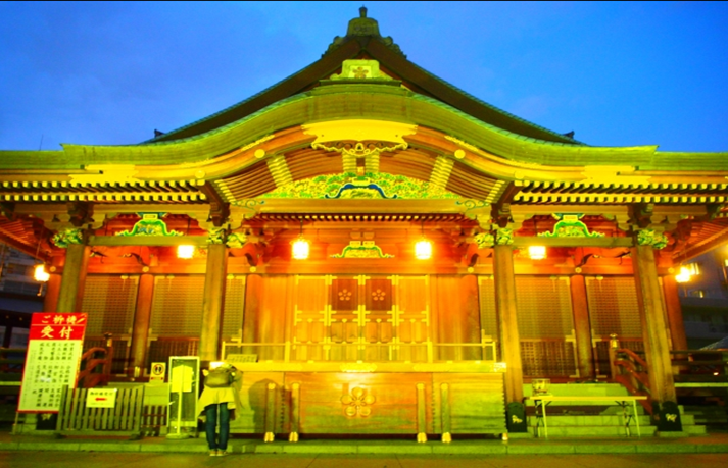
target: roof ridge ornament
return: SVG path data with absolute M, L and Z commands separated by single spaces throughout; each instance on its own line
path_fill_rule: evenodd
M 357 37 L 372 37 L 377 39 L 383 43 L 386 47 L 395 52 L 404 55 L 398 45 L 396 45 L 391 37 L 382 37 L 379 30 L 378 20 L 367 16 L 368 9 L 364 6 L 359 8 L 359 16 L 351 19 L 348 24 L 347 33 L 344 38 L 336 36 L 330 45 L 326 53 L 330 52 L 340 46 L 347 39 Z

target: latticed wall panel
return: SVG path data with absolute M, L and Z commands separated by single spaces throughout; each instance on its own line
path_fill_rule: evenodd
M 482 333 L 484 334 L 486 339 L 489 339 L 496 343 L 496 356 L 487 356 L 483 359 L 489 359 L 500 360 L 500 349 L 498 345 L 499 341 L 498 323 L 495 299 L 495 291 L 494 280 L 492 276 L 478 276 L 480 319 Z
M 241 337 L 244 316 L 246 275 L 237 276 L 229 275 L 226 281 L 225 299 L 223 315 L 222 331 L 224 340 L 228 340 L 233 337 Z
M 594 334 L 605 336 L 616 333 L 621 337 L 641 337 L 642 333 L 635 281 L 633 277 L 618 277 L 586 277 L 586 286 L 591 325 Z
M 533 377 L 540 376 L 570 376 L 576 374 L 576 367 L 574 343 L 559 340 L 549 341 L 527 341 L 521 340 L 521 355 L 524 375 Z
M 516 290 L 519 332 L 521 341 L 521 350 L 524 376 L 569 376 L 577 374 L 574 350 L 573 315 L 569 277 L 547 277 L 519 275 L 516 280 L 518 286 Z
M 595 346 L 595 352 L 597 371 L 599 375 L 610 375 L 611 371 L 609 360 L 609 334 L 617 333 L 621 347 L 641 353 L 644 349 L 642 339 L 642 331 L 636 287 L 634 278 L 630 276 L 612 276 L 608 277 L 586 277 L 586 287 L 592 333 L 598 341 Z
M 521 339 L 563 338 L 572 333 L 574 328 L 570 289 L 568 277 L 550 277 L 518 276 L 516 280 L 518 286 L 516 287 L 519 331 Z
M 198 352 L 199 339 L 191 339 L 189 340 L 160 340 L 151 342 L 148 352 L 146 369 L 149 369 L 152 362 L 160 362 L 167 363 L 170 356 L 196 356 Z
M 199 337 L 201 328 L 204 280 L 204 275 L 174 276 L 155 276 L 155 283 L 152 307 L 151 322 L 151 333 L 159 337 Z
M 123 335 L 131 333 L 135 310 L 138 286 L 138 276 L 87 275 L 81 311 L 88 314 L 88 323 L 86 331 L 86 336 L 100 336 L 107 332 L 117 335 Z

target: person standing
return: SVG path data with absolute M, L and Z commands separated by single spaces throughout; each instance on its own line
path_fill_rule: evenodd
M 204 380 L 204 386 L 203 391 L 198 401 L 199 418 L 205 422 L 205 430 L 209 451 L 209 456 L 228 456 L 228 444 L 230 429 L 230 420 L 235 418 L 235 409 L 241 407 L 238 390 L 235 383 L 239 380 L 238 370 L 233 366 L 226 363 L 210 363 L 210 370 L 203 370 Z M 219 443 L 216 439 L 216 429 L 218 414 L 220 424 Z

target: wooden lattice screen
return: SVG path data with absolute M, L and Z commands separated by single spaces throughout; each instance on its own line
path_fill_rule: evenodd
M 81 311 L 88 314 L 88 323 L 86 331 L 87 336 L 97 337 L 102 336 L 106 332 L 110 332 L 116 335 L 125 335 L 130 334 L 133 323 L 138 286 L 138 276 L 96 275 L 87 275 Z
M 519 332 L 521 341 L 521 352 L 524 375 L 533 377 L 548 376 L 571 376 L 576 375 L 575 343 L 573 317 L 569 278 L 553 276 L 547 277 L 522 275 L 517 277 L 517 301 Z
M 244 313 L 246 279 L 246 275 L 228 275 L 226 282 L 225 299 L 223 315 L 222 329 L 223 339 L 228 342 L 233 338 L 238 338 L 242 337 L 242 332 Z
M 632 276 L 592 276 L 586 278 L 586 287 L 591 326 L 594 339 L 598 340 L 594 350 L 596 357 L 598 371 L 599 375 L 609 375 L 610 371 L 609 358 L 609 344 L 610 334 L 617 333 L 621 346 L 636 351 L 643 351 L 642 331 L 635 280 Z
M 495 302 L 495 292 L 494 279 L 492 275 L 478 277 L 479 295 L 480 321 L 481 329 L 485 340 L 489 340 L 495 343 L 496 356 L 492 357 L 486 356 L 485 359 L 496 360 L 500 360 L 499 334 L 498 329 L 497 314 Z
M 112 333 L 114 350 L 111 373 L 125 373 L 125 368 L 129 355 L 130 337 L 134 319 L 138 287 L 138 276 L 100 275 L 87 275 L 81 311 L 88 314 L 88 322 L 84 346 L 85 350 L 95 347 L 105 347 L 105 341 L 102 335 L 107 332 Z
M 150 335 L 154 338 L 149 347 L 147 368 L 151 362 L 167 362 L 169 356 L 192 356 L 197 354 L 202 318 L 204 275 L 168 275 L 155 277 L 155 284 L 152 305 Z

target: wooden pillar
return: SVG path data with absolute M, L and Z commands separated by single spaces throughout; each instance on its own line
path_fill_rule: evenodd
M 134 323 L 132 331 L 131 349 L 130 354 L 131 360 L 129 368 L 127 372 L 131 376 L 136 377 L 143 374 L 143 372 L 146 367 L 146 361 L 150 323 L 152 307 L 152 302 L 154 287 L 154 276 L 148 273 L 141 275 L 139 282 L 136 302 Z M 136 367 L 140 368 L 138 372 L 134 371 Z
M 513 255 L 513 247 L 506 245 L 497 245 L 493 247 L 494 253 L 494 276 L 495 298 L 500 338 L 501 356 L 506 365 L 505 380 L 505 392 L 506 404 L 516 402 L 520 403 L 523 398 L 523 372 L 520 349 L 520 338 L 517 317 L 516 290 Z
M 50 273 L 50 277 L 45 286 L 46 290 L 43 307 L 43 312 L 56 312 L 59 296 L 61 280 L 61 275 L 56 273 Z
M 647 245 L 633 247 L 633 254 L 634 270 L 640 309 L 640 313 L 647 364 L 649 368 L 648 373 L 652 401 L 657 403 L 676 402 L 676 394 L 670 358 L 665 308 L 652 247 Z
M 65 261 L 60 285 L 60 289 L 57 307 L 57 312 L 78 312 L 81 307 L 89 258 L 89 247 L 82 244 L 72 244 L 67 247 Z
M 199 349 L 199 356 L 201 361 L 214 361 L 220 358 L 220 338 L 222 322 L 222 315 L 224 304 L 224 292 L 226 280 L 228 251 L 225 244 L 213 244 L 208 247 L 208 251 L 203 296 L 203 313 Z
M 688 348 L 683 317 L 682 310 L 679 298 L 679 290 L 677 282 L 674 275 L 662 276 L 666 309 L 673 350 L 687 350 Z
M 591 330 L 586 289 L 585 279 L 583 275 L 573 275 L 570 282 L 571 288 L 571 294 L 576 340 L 577 364 L 579 372 L 580 378 L 585 379 L 593 379 L 595 376 Z

